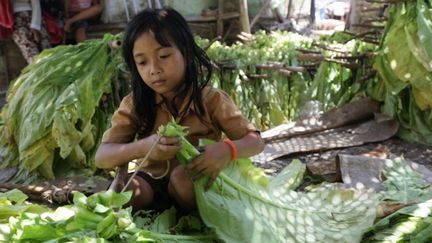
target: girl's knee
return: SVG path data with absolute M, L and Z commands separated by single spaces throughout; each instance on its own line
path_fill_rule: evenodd
M 187 175 L 183 167 L 184 166 L 176 166 L 170 174 L 169 187 L 171 189 L 181 193 L 181 191 L 189 191 L 183 189 L 193 188 L 193 186 L 192 182 Z
M 132 190 L 133 195 L 127 206 L 132 206 L 135 212 L 136 209 L 137 210 L 141 209 L 146 208 L 152 203 L 154 198 L 154 194 L 153 190 L 149 184 L 142 178 L 138 176 L 136 176 L 131 183 L 131 185 L 129 185 L 128 190 Z
M 183 167 L 184 166 L 178 166 L 174 168 L 170 175 L 170 179 L 168 187 L 168 191 L 171 196 L 174 197 L 178 204 L 182 207 L 186 209 L 194 209 L 196 206 L 194 189 L 193 184 L 189 177 L 187 175 Z

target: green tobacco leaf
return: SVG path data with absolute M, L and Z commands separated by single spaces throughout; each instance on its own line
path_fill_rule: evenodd
M 22 231 L 21 240 L 40 241 L 44 241 L 59 237 L 60 236 L 57 232 L 55 228 L 53 226 L 49 225 L 33 224 L 35 225 L 28 225 L 24 227 Z
M 171 137 L 175 136 L 180 138 L 180 142 L 182 146 L 183 147 L 179 150 L 178 150 L 176 154 L 176 158 L 182 163 L 180 164 L 186 165 L 190 162 L 201 153 L 184 137 L 187 135 L 187 131 L 185 131 L 186 127 L 181 125 L 177 124 L 173 117 L 172 120 L 165 125 L 161 125 L 158 129 L 158 134 L 162 136 L 166 136 Z
M 432 51 L 430 47 L 432 46 L 432 8 L 430 2 L 423 0 L 417 0 L 417 19 L 416 17 L 418 28 L 418 37 L 424 49 L 428 56 L 430 61 L 432 61 Z M 431 65 L 431 63 L 428 64 Z
M 19 216 L 25 213 L 33 213 L 40 214 L 49 211 L 49 209 L 41 205 L 27 203 L 26 200 L 28 196 L 16 188 L 5 193 L 0 193 L 0 223 L 7 221 L 11 217 Z
M 422 175 L 415 171 L 405 162 L 403 158 L 398 158 L 391 160 L 387 160 L 382 173 L 385 180 L 383 183 L 385 190 L 380 193 L 381 200 L 389 200 L 410 205 L 399 210 L 377 222 L 365 235 L 363 242 L 431 242 L 432 238 L 432 199 L 432 190 L 431 185 L 426 182 Z
M 73 201 L 74 205 L 80 206 L 82 207 L 86 207 L 87 203 L 87 198 L 83 193 L 79 192 L 75 192 L 73 195 Z
M 13 190 L 8 191 L 4 193 L 0 193 L 0 197 L 4 196 L 11 201 L 16 203 L 19 204 L 23 203 L 28 197 L 26 194 L 21 191 L 17 189 L 13 189 Z
M 193 231 L 202 232 L 206 229 L 208 230 L 201 220 L 197 214 L 197 216 L 193 215 L 188 215 L 184 216 L 179 219 L 177 225 L 172 229 L 176 232 L 177 231 L 179 232 L 187 230 L 189 231 Z
M 377 222 L 366 234 L 362 242 L 368 243 L 371 242 L 430 242 L 432 239 L 432 232 L 428 229 L 432 229 L 432 219 L 431 215 L 432 209 L 432 199 L 424 202 L 405 207 L 386 217 Z
M 286 167 L 276 176 L 272 178 L 271 179 L 271 187 L 274 193 L 280 192 L 281 193 L 288 191 L 295 190 L 303 181 L 304 174 L 306 170 L 306 168 L 300 160 L 296 159 L 292 161 L 290 165 Z
M 119 37 L 107 35 L 103 39 L 87 41 L 78 45 L 60 46 L 44 50 L 38 57 L 37 61 L 26 67 L 18 78 L 9 87 L 7 108 L 2 113 L 7 131 L 7 138 L 12 144 L 11 148 L 4 148 L 4 144 L 0 144 L 0 157 L 7 159 L 2 161 L 4 167 L 20 164 L 20 171 L 25 170 L 30 172 L 37 171 L 39 176 L 51 179 L 55 177 L 53 168 L 62 168 L 57 164 L 64 163 L 71 164 L 67 167 L 94 169 L 94 160 L 91 156 L 94 150 L 88 147 L 97 145 L 88 134 L 87 130 L 91 129 L 94 115 L 99 106 L 102 95 L 111 92 L 111 82 L 114 74 L 120 70 L 115 68 L 119 61 L 115 56 L 121 54 L 117 51 L 111 50 L 107 44 Z M 5 153 L 14 152 L 16 146 L 18 156 L 5 156 Z M 81 143 L 86 146 L 84 151 L 77 147 Z M 53 159 L 59 154 L 64 159 Z M 100 134 L 93 140 L 98 141 L 102 135 Z M 22 182 L 22 178 L 17 178 L 16 182 Z M 64 171 L 56 171 L 56 173 L 64 173 Z M 101 129 L 105 126 L 96 126 Z M 73 150 L 73 155 L 68 157 Z
M 399 136 L 409 141 L 415 141 L 421 143 L 428 144 L 432 144 L 432 129 L 431 131 L 432 123 L 432 111 L 430 110 L 422 111 L 418 106 L 409 92 L 405 92 L 407 93 L 400 97 L 393 97 L 397 98 L 402 107 L 398 107 L 399 111 L 398 117 L 401 127 L 398 133 Z
M 375 59 L 373 66 L 378 72 L 381 79 L 385 84 L 388 90 L 394 94 L 397 94 L 402 90 L 407 87 L 408 83 L 404 82 L 398 78 L 390 67 L 390 64 L 387 57 L 384 53 L 380 53 Z
M 386 164 L 382 172 L 385 179 L 383 183 L 385 190 L 380 192 L 381 200 L 389 200 L 407 204 L 425 201 L 426 200 L 432 197 L 432 188 L 425 180 L 422 175 L 412 169 L 404 160 L 405 159 L 399 157 L 395 159 L 386 161 Z
M 408 82 L 419 79 L 427 73 L 427 71 L 420 62 L 419 63 L 414 55 L 408 47 L 408 41 L 406 35 L 405 28 L 410 25 L 411 21 L 415 21 L 416 13 L 414 5 L 407 5 L 407 11 L 403 14 L 401 9 L 400 14 L 389 31 L 385 39 L 384 44 L 384 50 L 388 51 L 388 59 L 390 63 L 390 66 L 399 79 Z
M 420 39 L 418 35 L 417 34 L 418 30 L 418 26 L 416 22 L 414 21 L 409 23 L 405 27 L 406 38 L 408 45 L 408 47 L 411 52 L 418 62 L 423 65 L 423 66 L 428 72 L 432 72 L 432 59 L 429 58 L 424 47 L 420 41 Z
M 118 193 L 113 193 L 112 197 L 112 201 L 111 203 L 113 207 L 121 208 L 123 206 L 128 202 L 129 202 L 132 197 L 132 191 L 126 191 L 128 192 Z
M 161 233 L 168 233 L 171 228 L 175 226 L 176 222 L 176 211 L 174 207 L 170 208 L 171 209 L 166 210 L 159 215 L 157 216 L 152 225 L 150 225 L 150 230 L 154 232 Z
M 7 219 L 12 216 L 17 216 L 26 211 L 30 206 L 31 205 L 0 205 L 0 220 Z
M 289 190 L 291 186 L 283 186 L 281 177 L 269 188 L 262 187 L 254 180 L 244 178 L 236 164 L 232 164 L 225 168 L 209 191 L 203 191 L 207 181 L 205 177 L 194 183 L 199 211 L 206 225 L 214 229 L 219 238 L 227 242 L 358 242 L 366 229 L 371 226 L 375 217 L 377 202 L 375 194 L 349 190 L 329 190 L 325 189 L 310 193 L 302 193 Z M 294 161 L 288 168 L 301 172 L 299 162 Z M 285 171 L 283 177 L 288 181 L 290 173 Z M 296 183 L 288 182 L 290 184 L 294 187 Z

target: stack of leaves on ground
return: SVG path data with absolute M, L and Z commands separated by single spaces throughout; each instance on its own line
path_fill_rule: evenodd
M 59 46 L 55 48 L 46 50 L 39 55 L 36 61 L 27 67 L 18 78 L 11 85 L 8 90 L 7 103 L 1 112 L 4 123 L 0 128 L 0 168 L 18 167 L 19 171 L 13 182 L 30 182 L 36 180 L 39 175 L 47 179 L 53 179 L 57 176 L 66 174 L 75 169 L 79 169 L 80 174 L 84 173 L 87 168 L 92 175 L 94 168 L 94 154 L 102 135 L 109 123 L 109 118 L 117 106 L 112 96 L 101 103 L 102 95 L 111 93 L 113 80 L 121 70 L 120 49 L 109 48 L 109 43 L 119 38 L 111 35 L 106 35 L 104 39 L 85 42 L 74 46 Z M 121 94 L 121 90 L 117 88 L 116 92 Z
M 88 197 L 80 193 L 75 193 L 72 205 L 60 207 L 54 210 L 41 206 L 24 202 L 27 197 L 19 191 L 15 190 L 4 194 L 0 194 L 0 206 L 2 210 L 0 216 L 0 242 L 212 242 L 216 240 L 215 235 L 202 225 L 199 218 L 192 216 L 182 217 L 176 224 L 176 213 L 174 209 L 168 210 L 156 217 L 132 217 L 130 208 L 120 208 L 131 198 L 131 191 L 119 194 L 111 191 L 94 194 Z M 201 229 L 199 233 L 184 235 L 172 233 L 186 228 L 190 233 Z
M 375 223 L 373 227 L 365 234 L 363 242 L 414 242 L 418 243 L 423 242 L 432 242 L 432 186 L 426 182 L 422 175 L 415 171 L 405 162 L 403 158 L 396 158 L 392 160 L 388 160 L 383 171 L 383 176 L 385 180 L 383 184 L 385 188 L 380 194 L 380 201 L 406 204 L 407 206 L 382 219 Z

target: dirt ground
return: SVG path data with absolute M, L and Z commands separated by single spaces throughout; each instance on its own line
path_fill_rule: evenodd
M 304 153 L 292 154 L 269 162 L 264 164 L 260 164 L 259 166 L 265 169 L 266 173 L 273 175 L 275 175 L 280 172 L 283 168 L 289 164 L 292 159 L 299 159 L 304 163 L 308 163 L 320 161 L 334 161 L 337 154 L 342 153 L 342 154 L 357 155 L 369 152 L 375 149 L 379 144 L 386 146 L 390 153 L 397 156 L 402 156 L 406 159 L 421 164 L 425 165 L 428 169 L 432 170 L 432 146 L 429 146 L 421 144 L 408 142 L 397 138 L 393 138 L 377 143 L 370 143 L 360 146 L 336 149 L 311 153 Z

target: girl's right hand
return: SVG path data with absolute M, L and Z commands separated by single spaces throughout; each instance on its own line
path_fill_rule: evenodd
M 160 139 L 157 143 L 149 156 L 150 161 L 151 160 L 168 160 L 174 158 L 176 153 L 182 146 L 178 137 L 168 137 L 162 136 L 161 138 L 158 134 L 154 134 L 146 138 L 144 138 L 146 146 L 144 147 L 146 148 L 143 157 L 147 154 L 150 149 L 157 139 Z

